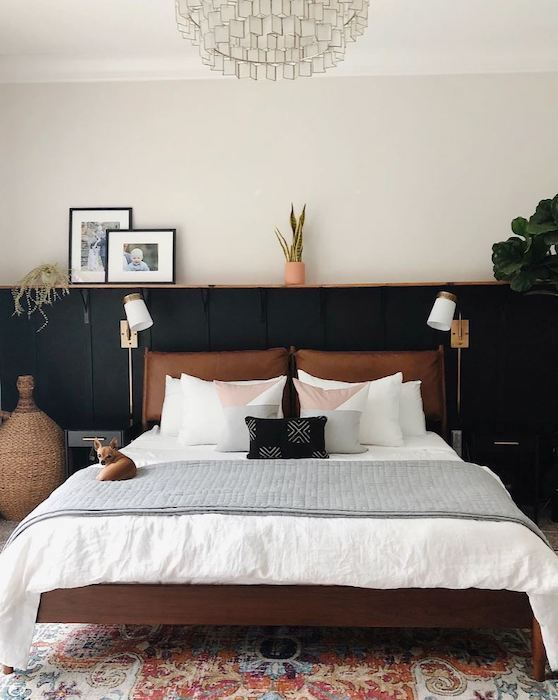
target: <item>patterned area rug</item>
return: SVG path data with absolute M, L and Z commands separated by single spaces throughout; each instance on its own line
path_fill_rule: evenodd
M 553 522 L 548 517 L 542 520 L 540 527 L 548 539 L 551 546 L 553 547 L 554 551 L 558 553 L 558 523 Z
M 460 698 L 468 700 L 496 700 L 528 698 L 535 700 L 558 699 L 558 684 L 555 680 L 540 684 L 530 680 L 528 639 L 520 632 L 403 631 L 278 628 L 98 626 L 48 624 L 37 626 L 29 671 L 0 679 L 0 699 L 5 700 L 17 698 L 116 700 L 127 698 L 162 700 L 231 698 L 237 700 L 435 700 L 439 698 Z
M 0 550 L 9 537 L 12 531 L 16 526 L 17 522 L 6 521 L 0 518 Z

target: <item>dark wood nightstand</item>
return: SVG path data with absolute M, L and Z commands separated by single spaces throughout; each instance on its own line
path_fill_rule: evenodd
M 538 435 L 531 433 L 472 432 L 467 439 L 468 456 L 469 461 L 487 466 L 499 476 L 517 504 L 529 516 L 538 523 L 539 511 L 540 487 L 540 472 L 539 439 Z
M 130 427 L 125 428 L 109 429 L 104 430 L 99 428 L 87 430 L 81 429 L 68 429 L 64 431 L 66 459 L 66 479 L 78 470 L 96 462 L 96 456 L 93 450 L 93 442 L 96 436 L 106 444 L 116 437 L 119 449 L 130 442 L 134 434 L 134 430 Z

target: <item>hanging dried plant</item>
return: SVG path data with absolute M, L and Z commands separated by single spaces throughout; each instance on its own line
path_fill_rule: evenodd
M 26 314 L 29 319 L 34 312 L 39 312 L 43 318 L 43 322 L 37 332 L 43 330 L 49 322 L 43 306 L 52 305 L 56 300 L 69 293 L 69 275 L 56 264 L 45 264 L 37 267 L 29 272 L 12 290 L 12 294 L 14 302 L 14 315 Z
M 290 222 L 292 231 L 292 242 L 289 244 L 284 236 L 276 226 L 275 233 L 284 255 L 287 262 L 301 262 L 303 250 L 303 229 L 305 221 L 305 217 L 306 203 L 299 217 L 295 216 L 293 204 L 291 204 Z

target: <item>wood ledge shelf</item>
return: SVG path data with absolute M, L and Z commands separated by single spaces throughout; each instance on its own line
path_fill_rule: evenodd
M 258 284 L 139 284 L 132 285 L 120 284 L 70 284 L 68 289 L 120 289 L 124 290 L 131 289 L 312 289 L 335 288 L 400 287 L 448 287 L 471 286 L 497 286 L 508 285 L 508 282 L 493 280 L 482 280 L 480 281 L 462 281 L 452 282 L 448 281 L 414 282 L 374 282 L 352 283 L 320 283 L 300 285 L 268 284 L 264 283 Z M 12 285 L 0 284 L 0 289 L 13 289 L 18 283 Z

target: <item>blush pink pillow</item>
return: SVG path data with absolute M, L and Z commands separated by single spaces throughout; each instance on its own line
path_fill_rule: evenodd
M 279 416 L 286 377 L 281 377 L 275 382 L 269 382 L 247 385 L 239 385 L 226 382 L 215 381 L 214 385 L 223 411 L 224 425 L 218 440 L 216 450 L 224 452 L 249 451 L 249 435 L 245 420 L 247 417 L 266 418 L 275 418 Z
M 366 452 L 367 448 L 363 447 L 359 440 L 360 422 L 367 403 L 369 383 L 367 382 L 336 389 L 324 389 L 304 383 L 297 379 L 293 379 L 300 403 L 300 417 L 326 416 L 327 420 L 325 428 L 325 439 L 326 449 L 329 453 L 350 454 Z

